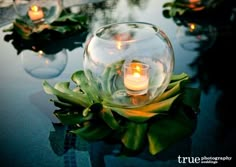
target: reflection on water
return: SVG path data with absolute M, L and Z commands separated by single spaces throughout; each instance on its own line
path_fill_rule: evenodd
M 235 44 L 236 34 L 236 25 L 235 12 L 232 10 L 236 8 L 236 3 L 232 4 L 232 1 L 227 4 L 228 0 L 225 5 L 221 9 L 221 14 L 223 19 L 215 18 L 214 22 L 217 27 L 218 34 L 216 38 L 215 43 L 209 48 L 207 50 L 201 51 L 199 56 L 191 63 L 191 67 L 195 72 L 193 79 L 199 82 L 202 89 L 208 94 L 214 87 L 220 95 L 217 100 L 216 105 L 216 116 L 219 122 L 220 122 L 217 133 L 218 133 L 217 140 L 220 147 L 218 148 L 222 155 L 235 155 L 235 151 L 232 146 L 236 138 L 235 133 L 234 106 L 235 103 L 233 99 L 236 93 L 233 80 L 235 74 L 234 70 L 235 62 L 233 59 L 236 46 Z M 228 5 L 227 11 L 222 10 L 225 8 L 226 4 Z M 228 12 L 231 11 L 231 17 L 229 17 Z M 231 145 L 230 147 L 227 145 Z
M 78 137 L 74 134 L 69 132 L 70 131 L 70 127 L 62 125 L 61 123 L 53 123 L 54 131 L 50 131 L 49 139 L 51 146 L 53 150 L 57 155 L 61 156 L 71 149 L 76 149 L 82 151 L 88 151 L 88 142 Z
M 233 11 L 235 3 L 231 0 L 227 1 L 215 0 L 211 1 L 193 0 L 195 1 L 185 0 L 176 0 L 174 1 L 170 1 L 163 6 L 163 14 L 166 18 L 170 18 L 179 26 L 176 35 L 178 41 L 183 48 L 189 50 L 201 51 L 205 50 L 209 48 L 214 44 L 219 26 L 226 24 L 230 24 L 233 20 L 234 15 Z
M 28 50 L 24 50 L 20 55 L 21 57 L 21 62 L 24 69 L 27 73 L 33 77 L 41 79 L 45 79 L 54 78 L 60 75 L 64 70 L 66 66 L 68 58 L 67 57 L 67 52 L 64 48 L 63 50 L 57 53 L 53 54 L 46 54 L 41 50 L 37 52 Z
M 217 149 L 223 152 L 222 154 L 226 153 L 232 155 L 235 151 L 226 144 L 228 142 L 232 143 L 232 140 L 235 140 L 236 136 L 231 134 L 235 134 L 235 126 L 233 114 L 234 102 L 233 97 L 235 96 L 236 92 L 233 85 L 233 77 L 235 74 L 234 70 L 235 62 L 233 59 L 236 46 L 234 42 L 236 38 L 236 15 L 235 11 L 236 5 L 236 1 L 231 0 L 225 1 L 215 0 L 202 3 L 202 10 L 195 10 L 189 6 L 182 6 L 188 1 L 180 0 L 175 0 L 174 3 L 177 3 L 173 6 L 169 5 L 165 6 L 170 8 L 165 8 L 163 13 L 165 17 L 170 18 L 179 26 L 179 32 L 176 34 L 179 39 L 180 44 L 184 47 L 188 47 L 192 48 L 191 41 L 199 47 L 193 49 L 199 51 L 199 56 L 194 59 L 190 65 L 191 68 L 194 72 L 193 81 L 197 81 L 204 92 L 211 94 L 212 90 L 214 90 L 215 94 L 220 94 L 217 100 L 215 113 L 220 124 L 218 130 L 218 134 L 217 138 L 221 147 Z M 192 23 L 206 26 L 202 32 L 192 34 L 192 32 L 197 27 L 191 26 Z M 201 33 L 205 33 L 205 41 L 199 40 L 198 35 L 201 35 L 201 40 L 203 36 Z M 186 10 L 183 13 L 180 13 L 182 9 Z M 215 36 L 215 31 L 217 31 L 217 35 Z M 209 30 L 212 29 L 213 33 Z
M 69 132 L 71 127 L 65 126 L 59 123 L 53 123 L 54 131 L 50 131 L 49 138 L 50 143 L 51 147 L 55 154 L 59 156 L 64 156 L 65 161 L 69 161 L 75 167 L 79 164 L 77 160 L 78 158 L 72 150 L 84 151 L 88 151 L 90 158 L 92 167 L 101 167 L 106 166 L 110 164 L 109 158 L 113 158 L 116 162 L 113 164 L 118 164 L 122 162 L 124 157 L 121 153 L 124 152 L 127 154 L 125 160 L 127 164 L 132 164 L 132 166 L 140 166 L 159 165 L 168 160 L 175 160 L 178 155 L 186 156 L 190 156 L 191 150 L 191 145 L 192 143 L 191 138 L 187 138 L 179 142 L 174 145 L 169 149 L 162 152 L 156 156 L 153 156 L 148 153 L 148 147 L 142 152 L 138 154 L 134 154 L 131 152 L 126 152 L 129 150 L 121 150 L 121 143 L 117 143 L 114 141 L 92 141 L 88 142 L 76 135 Z M 132 158 L 135 158 L 139 161 L 135 162 L 133 161 Z M 69 152 L 69 156 L 67 155 Z M 108 164 L 106 163 L 108 160 Z
M 183 25 L 178 27 L 176 34 L 177 41 L 178 41 L 182 48 L 186 49 L 187 50 L 198 51 L 205 50 L 209 48 L 214 44 L 217 34 L 217 30 L 214 26 L 210 25 L 201 25 L 193 23 L 188 23 L 187 25 Z

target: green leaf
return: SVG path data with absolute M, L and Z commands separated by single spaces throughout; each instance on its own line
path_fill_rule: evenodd
M 188 9 L 178 9 L 177 11 L 179 15 L 183 15 L 187 10 Z
M 172 74 L 171 77 L 171 81 L 170 82 L 178 81 L 189 77 L 188 76 L 186 73 L 182 73 L 180 74 Z
M 132 122 L 127 122 L 126 130 L 121 140 L 124 145 L 129 149 L 133 150 L 137 150 L 141 149 L 143 145 L 146 138 L 146 133 L 148 125 L 147 123 L 143 123 L 139 124 Z
M 63 34 L 71 30 L 72 30 L 71 26 L 52 26 L 51 28 L 55 31 L 59 32 L 59 33 Z
M 51 103 L 52 101 L 56 107 L 63 108 L 70 108 L 74 105 L 68 104 L 70 103 L 65 103 L 55 99 L 50 99 Z
M 83 126 L 71 131 L 71 132 L 76 134 L 87 140 L 98 140 L 102 139 L 110 134 L 112 131 L 108 126 L 101 122 L 96 123 L 90 122 L 85 122 L 83 125 Z
M 170 115 L 162 118 L 152 123 L 148 132 L 147 132 L 149 144 L 149 150 L 152 155 L 154 155 L 166 149 L 171 145 L 188 136 L 192 134 L 195 125 L 194 121 L 190 119 L 184 114 L 183 109 L 179 108 L 178 111 L 176 111 L 174 115 Z
M 174 81 L 170 82 L 166 90 L 173 88 L 175 86 L 180 83 L 184 81 L 188 81 L 189 79 L 189 77 L 184 77 L 184 78 Z
M 92 119 L 93 114 L 91 114 L 91 113 L 86 116 L 83 116 L 81 111 L 78 111 L 74 109 L 70 109 L 69 111 L 65 110 L 58 110 L 54 112 L 54 113 L 59 120 L 65 125 L 72 125 L 84 123 L 84 122 Z
M 14 33 L 14 31 L 24 39 L 30 39 L 30 37 L 32 33 L 33 29 L 24 23 L 22 23 L 17 20 L 13 23 L 14 26 L 13 31 Z
M 67 103 L 81 106 L 86 107 L 90 105 L 90 103 L 89 103 L 85 100 L 84 96 L 79 96 L 79 93 L 78 96 L 74 96 L 67 93 L 64 93 L 54 88 L 46 81 L 44 81 L 43 84 L 44 91 L 49 94 L 54 95 L 61 101 Z
M 90 107 L 88 107 L 84 109 L 82 113 L 84 113 L 81 115 L 86 116 L 87 116 L 91 110 Z
M 72 96 L 79 96 L 80 95 L 86 97 L 84 98 L 88 98 L 85 96 L 80 92 L 74 92 L 74 91 L 70 89 L 70 82 L 59 82 L 55 84 L 54 88 L 64 93 L 70 94 Z
M 82 71 L 77 71 L 73 73 L 71 77 L 72 81 L 78 85 L 83 85 L 87 86 L 87 83 L 88 81 L 84 73 L 84 71 L 80 70 Z
M 94 85 L 90 85 L 87 78 L 84 73 L 83 71 L 77 71 L 73 73 L 71 77 L 72 81 L 78 85 L 79 85 L 84 94 L 87 95 L 87 98 L 90 99 L 91 103 L 94 103 L 99 102 L 100 97 L 99 96 L 99 92 L 96 90 L 97 89 L 92 86 Z
M 155 99 L 154 100 L 152 103 L 154 103 L 162 101 L 167 99 L 178 94 L 181 88 L 180 86 L 180 82 L 178 83 L 173 87 L 170 89 L 166 91 L 161 95 Z
M 159 114 L 167 114 L 173 103 L 177 98 L 179 95 L 179 94 L 175 96 L 163 101 L 155 103 L 151 103 L 146 105 L 142 107 L 134 108 L 127 108 L 109 107 L 106 106 L 106 107 L 111 109 L 120 115 L 130 120 L 137 122 L 142 122 L 146 121 L 151 118 Z
M 171 107 L 174 102 L 180 95 L 181 94 L 175 94 L 175 95 L 164 100 L 156 102 L 154 102 L 139 108 L 141 110 L 145 112 L 152 112 L 160 114 L 164 114 L 168 111 L 169 111 Z
M 14 30 L 14 26 L 12 25 L 7 28 L 3 29 L 3 32 L 12 32 Z
M 162 13 L 165 18 L 171 18 L 170 14 L 170 10 L 163 10 Z
M 146 121 L 152 117 L 157 115 L 157 113 L 146 113 L 142 111 L 136 110 L 132 110 L 125 108 L 118 108 L 112 107 L 109 109 L 113 109 L 111 110 L 126 118 L 133 121 L 138 122 L 142 122 Z
M 120 128 L 119 124 L 115 118 L 111 110 L 112 109 L 107 108 L 103 108 L 101 111 L 101 117 L 107 124 L 110 128 L 115 130 L 116 129 Z
M 175 16 L 177 12 L 176 7 L 175 9 L 174 7 L 170 9 L 169 13 L 171 17 L 174 17 Z
M 65 14 L 58 18 L 55 22 L 64 22 L 68 21 L 75 22 L 86 22 L 87 18 L 88 17 L 84 15 L 80 15 L 71 13 L 67 14 L 69 13 Z
M 172 2 L 166 2 L 168 3 L 164 3 L 163 8 L 170 7 L 171 7 L 175 4 Z

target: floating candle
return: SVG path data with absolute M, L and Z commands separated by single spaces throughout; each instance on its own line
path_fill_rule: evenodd
M 149 80 L 149 67 L 147 64 L 139 63 L 134 62 L 136 63 L 125 64 L 124 69 L 124 84 L 127 90 L 127 93 L 131 95 L 141 95 L 146 94 L 148 90 Z
M 35 21 L 40 20 L 44 18 L 44 14 L 42 8 L 41 7 L 36 5 L 32 5 L 29 9 L 28 11 L 28 15 L 32 21 Z

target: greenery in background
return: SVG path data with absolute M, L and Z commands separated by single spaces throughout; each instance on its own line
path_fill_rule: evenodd
M 69 13 L 65 11 L 63 11 L 60 16 L 57 20 L 50 24 L 41 24 L 31 25 L 20 19 L 15 19 L 12 26 L 4 30 L 4 32 L 11 32 L 11 34 L 5 35 L 4 39 L 8 42 L 12 41 L 12 43 L 16 50 L 19 55 L 23 50 L 28 49 L 36 51 L 43 50 L 47 54 L 53 54 L 58 52 L 64 48 L 71 50 L 79 46 L 82 46 L 82 44 L 85 40 L 88 33 L 88 18 L 86 15 Z M 70 41 L 65 43 L 65 40 Z
M 220 19 L 217 18 L 219 17 L 225 17 L 222 15 L 230 15 L 231 11 L 230 6 L 231 2 L 228 3 L 223 0 L 214 0 L 206 1 L 198 0 L 192 1 L 178 0 L 174 0 L 169 2 L 168 2 L 163 5 L 163 16 L 166 18 L 171 18 L 174 20 L 177 25 L 185 25 L 190 22 L 205 24 L 214 24 L 218 23 Z
M 191 2 L 184 2 L 180 0 L 176 0 L 172 2 L 168 2 L 163 5 L 164 10 L 163 13 L 166 18 L 174 17 L 180 15 L 178 16 L 184 15 L 184 13 L 188 12 L 192 12 L 204 10 L 205 8 L 206 7 L 201 5 L 203 4 L 191 4 Z
M 51 100 L 58 109 L 54 113 L 64 125 L 70 126 L 71 130 L 70 132 L 78 135 L 88 141 L 95 141 L 99 140 L 110 141 L 121 143 L 126 153 L 129 152 L 139 152 L 148 147 L 151 155 L 155 155 L 180 140 L 191 135 L 195 128 L 196 122 L 196 115 L 199 111 L 200 93 L 199 89 L 189 87 L 188 82 L 190 80 L 187 74 L 183 73 L 178 75 L 172 75 L 171 80 L 168 87 L 163 94 L 155 99 L 149 104 L 142 107 L 134 108 L 126 108 L 112 105 L 99 97 L 99 92 L 90 85 L 83 71 L 76 71 L 71 78 L 74 84 L 73 89 L 69 82 L 59 82 L 52 86 L 46 81 L 43 82 L 44 91 L 48 94 L 54 95 L 56 98 Z

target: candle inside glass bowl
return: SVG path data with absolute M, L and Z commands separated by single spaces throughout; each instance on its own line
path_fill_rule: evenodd
M 104 103 L 111 106 L 116 106 L 130 108 L 134 108 L 146 105 L 163 93 L 168 86 L 174 65 L 174 54 L 172 46 L 167 36 L 163 31 L 153 24 L 140 22 L 120 22 L 122 23 L 117 23 L 105 25 L 97 29 L 87 40 L 85 47 L 83 63 L 84 71 L 90 85 L 95 91 L 99 92 L 98 97 L 104 99 Z
M 146 94 L 148 90 L 149 80 L 149 65 L 143 63 L 135 62 L 131 62 L 133 63 L 124 64 L 124 83 L 126 90 L 127 94 L 132 95 L 141 95 Z
M 43 24 L 50 24 L 60 17 L 61 12 L 63 8 L 61 0 L 13 0 L 13 3 L 14 9 L 16 13 L 16 17 L 21 20 L 30 25 L 34 26 L 34 24 L 38 25 Z
M 44 13 L 41 7 L 36 5 L 32 5 L 29 9 L 28 11 L 28 15 L 31 20 L 34 21 L 38 21 L 43 19 L 44 17 Z

